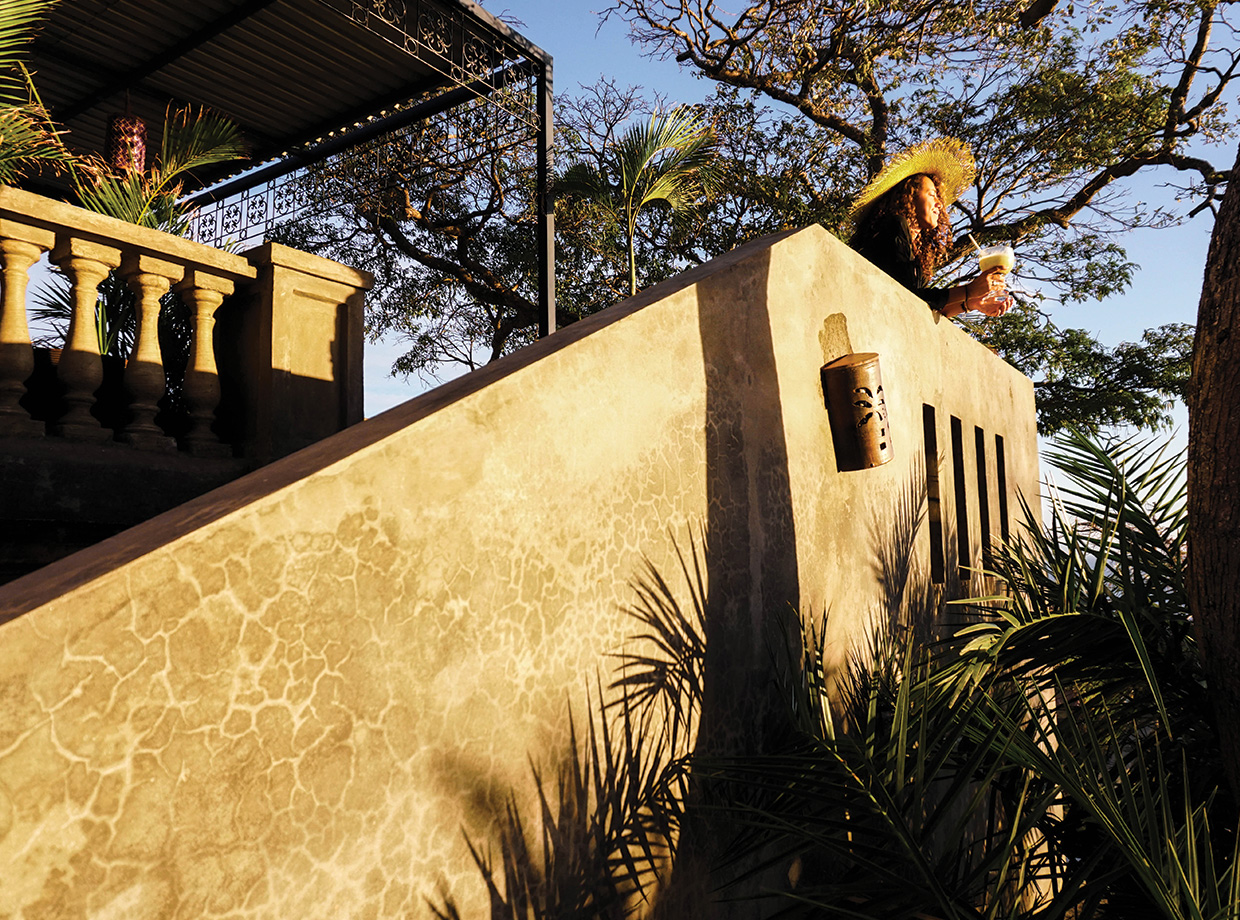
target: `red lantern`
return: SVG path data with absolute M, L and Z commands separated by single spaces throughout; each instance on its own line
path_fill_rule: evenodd
M 112 169 L 119 173 L 144 172 L 146 164 L 147 128 L 144 122 L 136 116 L 127 114 L 113 116 L 108 125 L 106 137 L 106 155 L 108 163 Z

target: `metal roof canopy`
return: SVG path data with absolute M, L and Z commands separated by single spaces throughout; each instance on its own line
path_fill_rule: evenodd
M 537 80 L 537 99 L 522 116 L 537 140 L 541 335 L 554 330 L 554 230 L 548 181 L 552 138 L 552 60 L 545 52 L 469 0 L 167 0 L 65 0 L 52 8 L 30 52 L 30 65 L 51 118 L 70 130 L 65 140 L 76 150 L 103 152 L 108 119 L 127 109 L 157 129 L 169 104 L 205 105 L 235 120 L 249 142 L 251 159 L 240 176 L 235 163 L 200 172 L 198 178 L 207 188 L 192 197 L 200 203 L 238 194 L 361 142 L 493 92 L 520 74 Z

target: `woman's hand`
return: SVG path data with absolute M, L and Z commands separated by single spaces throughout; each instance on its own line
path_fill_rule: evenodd
M 1006 272 L 1000 267 L 996 267 L 966 285 L 968 307 L 989 316 L 999 316 L 1007 312 L 1012 302 L 1006 288 Z

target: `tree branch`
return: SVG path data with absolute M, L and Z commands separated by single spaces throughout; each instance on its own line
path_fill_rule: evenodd
M 506 308 L 522 320 L 518 327 L 537 324 L 538 319 L 537 306 L 515 292 L 484 265 L 468 257 L 464 251 L 464 238 L 458 239 L 455 260 L 434 255 L 414 243 L 392 218 L 379 216 L 376 220 L 369 218 L 376 229 L 386 236 L 401 253 L 430 268 L 456 279 L 470 295 L 480 302 Z

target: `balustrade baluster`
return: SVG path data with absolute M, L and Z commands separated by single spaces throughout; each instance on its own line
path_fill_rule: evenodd
M 159 410 L 158 403 L 164 392 L 166 380 L 158 337 L 158 324 L 161 297 L 169 291 L 171 285 L 182 278 L 185 268 L 174 263 L 144 255 L 125 256 L 120 272 L 137 296 L 137 328 L 133 350 L 125 367 L 124 384 L 130 399 L 131 420 L 117 436 L 119 440 L 141 449 L 154 450 L 175 450 L 177 444 L 155 424 L 154 419 Z
M 210 456 L 231 456 L 231 447 L 221 442 L 211 429 L 221 394 L 214 348 L 215 315 L 224 298 L 234 291 L 233 281 L 192 268 L 174 289 L 188 301 L 194 312 L 193 353 L 185 376 L 184 391 L 190 417 L 190 428 L 184 439 L 185 448 L 192 454 Z
M 64 390 L 65 413 L 52 425 L 53 433 L 74 440 L 104 441 L 112 437 L 111 431 L 102 427 L 90 412 L 103 376 L 96 316 L 98 286 L 112 269 L 120 266 L 121 258 L 119 249 L 70 237 L 63 238 L 52 251 L 51 260 L 63 270 L 72 282 L 74 305 L 67 345 L 61 357 L 57 372 L 58 379 Z
M 6 220 L 0 220 L 0 257 L 3 267 L 3 297 L 0 301 L 0 436 L 43 436 L 45 425 L 33 420 L 19 402 L 25 393 L 25 384 L 33 372 L 34 361 L 27 317 L 26 293 L 30 267 L 55 244 L 54 232 Z

